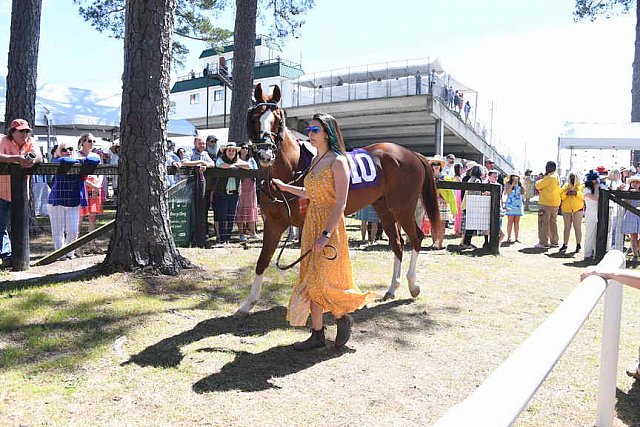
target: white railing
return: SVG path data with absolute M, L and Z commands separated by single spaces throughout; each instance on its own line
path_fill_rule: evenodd
M 453 407 L 441 417 L 434 426 L 509 426 L 515 421 L 571 342 L 605 291 L 603 333 L 601 351 L 601 365 L 596 426 L 612 426 L 614 413 L 622 296 L 622 284 L 612 281 L 607 285 L 605 280 L 596 276 L 591 276 L 579 284 L 551 316 L 517 348 L 466 400 Z M 604 268 L 620 268 L 625 266 L 625 256 L 619 251 L 610 251 L 597 266 Z

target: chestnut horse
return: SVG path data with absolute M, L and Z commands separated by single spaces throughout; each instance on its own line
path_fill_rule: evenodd
M 440 222 L 435 181 L 427 158 L 404 147 L 391 143 L 377 143 L 364 148 L 379 172 L 379 185 L 360 189 L 350 188 L 345 213 L 350 214 L 371 204 L 378 213 L 394 254 L 393 275 L 384 299 L 393 298 L 400 283 L 404 241 L 401 235 L 401 228 L 405 231 L 411 243 L 412 251 L 407 277 L 410 294 L 415 298 L 421 290 L 416 284 L 416 264 L 424 235 L 416 223 L 415 214 L 418 201 L 421 197 L 426 212 L 433 225 Z M 270 96 L 263 94 L 262 87 L 258 83 L 254 94 L 256 103 L 249 111 L 248 124 L 250 137 L 257 149 L 256 156 L 266 176 L 261 183 L 260 206 L 264 220 L 263 245 L 256 265 L 254 282 L 248 298 L 235 314 L 240 317 L 248 315 L 260 297 L 264 272 L 273 256 L 283 232 L 291 225 L 303 227 L 304 215 L 300 211 L 298 198 L 288 193 L 275 194 L 270 185 L 271 178 L 278 178 L 285 182 L 294 182 L 301 186 L 305 167 L 300 165 L 301 145 L 286 127 L 284 112 L 278 105 L 282 93 L 277 85 Z M 286 196 L 290 211 L 281 198 Z M 356 180 L 352 169 L 352 184 Z M 437 225 L 431 228 L 437 230 Z

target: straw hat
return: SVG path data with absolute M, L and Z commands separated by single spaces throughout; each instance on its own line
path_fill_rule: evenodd
M 221 146 L 220 151 L 226 150 L 227 149 L 231 149 L 231 148 L 237 151 L 241 148 L 234 142 L 229 141 Z
M 506 182 L 512 181 L 511 180 L 512 176 L 516 176 L 520 179 L 518 180 L 522 180 L 522 177 L 519 171 L 516 170 L 508 174 L 506 178 Z
M 445 158 L 440 155 L 436 155 L 428 159 L 429 163 L 440 163 L 441 170 L 445 166 L 446 162 Z
M 630 185 L 632 182 L 636 181 L 640 181 L 640 175 L 634 175 L 632 176 L 631 176 L 626 179 L 626 183 Z

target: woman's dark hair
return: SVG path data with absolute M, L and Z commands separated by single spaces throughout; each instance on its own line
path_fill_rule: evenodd
M 240 145 L 240 148 L 247 148 L 247 152 L 246 157 L 248 159 L 252 158 L 254 153 L 253 150 L 253 145 L 254 144 L 244 143 Z M 238 157 L 241 158 L 241 156 Z
M 458 163 L 455 163 L 454 166 L 454 175 L 457 177 L 461 177 L 462 175 L 462 164 Z
M 324 113 L 317 113 L 312 118 L 312 120 L 318 121 L 322 126 L 327 134 L 329 149 L 337 155 L 345 154 L 346 150 L 342 134 L 336 119 L 331 115 Z
M 549 174 L 556 171 L 556 163 L 552 161 L 548 161 L 546 164 L 545 169 L 545 174 Z
M 475 177 L 481 179 L 482 175 L 482 168 L 478 165 L 476 165 L 471 168 L 470 176 Z
M 568 179 L 572 187 L 573 186 L 576 184 L 576 175 L 574 173 L 570 173 L 568 176 Z
M 238 160 L 239 156 L 239 151 L 234 149 L 235 153 L 235 154 L 233 158 L 229 158 L 227 155 L 227 150 L 223 149 L 219 157 L 226 163 L 231 164 L 235 163 Z

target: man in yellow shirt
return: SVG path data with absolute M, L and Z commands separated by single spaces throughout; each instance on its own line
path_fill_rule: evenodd
M 558 211 L 561 201 L 561 191 L 559 179 L 556 170 L 556 164 L 552 161 L 548 161 L 545 167 L 545 176 L 535 184 L 539 192 L 538 213 L 538 232 L 539 242 L 534 247 L 541 248 L 558 247 L 559 238 L 557 228 L 557 217 Z

